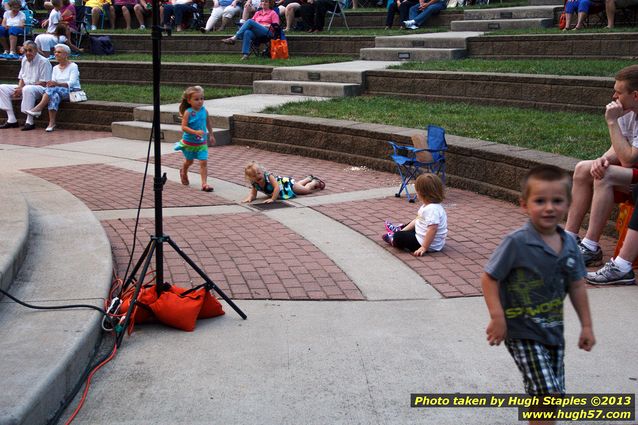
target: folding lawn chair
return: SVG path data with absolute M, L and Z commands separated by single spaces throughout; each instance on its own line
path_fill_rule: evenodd
M 279 25 L 273 22 L 270 27 L 268 34 L 266 36 L 254 38 L 251 42 L 250 49 L 250 55 L 254 55 L 256 57 L 265 57 L 270 58 L 270 41 L 274 39 L 280 39 L 285 38 L 285 36 Z M 260 46 L 263 44 L 267 45 L 263 51 L 262 51 Z
M 349 30 L 345 10 L 348 6 L 348 0 L 335 0 L 335 6 L 333 10 L 328 10 L 326 14 L 330 15 L 330 20 L 328 26 L 327 31 L 330 31 L 335 15 L 342 18 L 347 30 Z
M 394 195 L 399 198 L 404 190 L 408 200 L 411 204 L 416 198 L 416 194 L 410 195 L 408 188 L 408 184 L 418 176 L 423 171 L 425 171 L 439 175 L 445 184 L 445 152 L 447 148 L 445 137 L 445 130 L 439 126 L 429 125 L 427 129 L 427 145 L 425 137 L 419 134 L 412 136 L 413 146 L 399 145 L 392 141 L 387 142 L 392 146 L 393 150 L 391 157 L 397 166 L 402 181 L 399 191 Z

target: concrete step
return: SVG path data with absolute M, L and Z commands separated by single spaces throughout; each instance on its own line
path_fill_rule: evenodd
M 466 39 L 469 37 L 474 37 L 482 35 L 482 32 L 455 32 L 457 33 L 427 34 L 420 34 L 386 37 L 375 37 L 375 48 L 462 48 L 466 48 Z
M 554 20 L 549 18 L 535 18 L 531 19 L 508 19 L 486 20 L 473 20 L 455 21 L 451 23 L 451 29 L 454 31 L 492 31 L 502 29 L 514 29 L 537 28 L 549 28 L 554 26 Z
M 323 82 L 332 82 L 362 84 L 365 72 L 385 69 L 397 63 L 392 61 L 372 61 L 354 60 L 354 61 L 331 63 L 310 65 L 291 67 L 278 67 L 273 69 L 272 74 L 272 80 L 279 80 L 312 81 Z
M 143 140 L 147 141 L 151 136 L 152 123 L 144 121 L 121 121 L 119 122 L 113 122 L 111 126 L 113 136 L 127 139 L 138 140 Z M 166 124 L 162 123 L 161 126 L 162 137 L 161 141 L 164 143 L 174 143 L 182 138 L 183 133 L 180 125 L 176 124 Z M 217 146 L 226 145 L 230 144 L 231 139 L 230 130 L 228 129 L 213 128 L 213 133 Z
M 1 189 L 23 194 L 29 207 L 29 229 L 26 257 L 10 288 L 10 294 L 32 305 L 52 306 L 74 304 L 88 304 L 102 308 L 111 283 L 112 273 L 111 247 L 103 229 L 91 211 L 75 197 L 56 186 L 34 176 L 15 173 Z M 91 309 L 47 310 L 32 310 L 5 298 L 0 313 L 0 351 L 2 355 L 0 366 L 0 380 L 4 390 L 0 402 L 0 424 L 46 424 L 55 413 L 77 382 L 90 361 L 101 333 L 101 314 Z
M 508 8 L 481 9 L 465 10 L 464 15 L 464 20 L 483 20 L 506 19 L 525 19 L 544 18 L 553 19 L 555 11 L 562 8 L 562 6 L 547 5 L 547 6 L 512 7 Z
M 446 59 L 455 59 L 464 58 L 468 52 L 463 48 L 437 49 L 419 48 L 368 48 L 360 50 L 360 55 L 361 59 L 368 60 L 413 60 L 420 61 Z
M 28 206 L 22 195 L 18 193 L 6 192 L 8 193 L 0 192 L 0 287 L 7 292 L 25 258 L 28 237 L 29 225 Z M 4 296 L 0 293 L 0 300 Z
M 360 84 L 363 82 L 363 72 L 331 70 L 312 70 L 284 67 L 274 68 L 272 74 L 272 81 L 309 81 L 329 83 L 337 83 Z
M 329 82 L 299 81 L 285 81 L 264 80 L 253 82 L 253 92 L 256 94 L 302 95 L 309 96 L 332 97 L 347 97 L 360 95 L 363 90 L 360 84 Z
M 162 125 L 177 124 L 181 125 L 181 119 L 177 108 L 172 105 L 161 105 L 160 110 L 160 121 Z M 141 107 L 134 110 L 133 115 L 134 120 L 151 123 L 153 119 L 153 111 L 152 107 Z M 230 126 L 229 116 L 225 116 L 211 115 L 209 110 L 209 116 L 213 127 L 218 128 L 228 129 Z

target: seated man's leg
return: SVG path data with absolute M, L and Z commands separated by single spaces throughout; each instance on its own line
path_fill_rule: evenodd
M 573 176 L 572 195 L 572 199 L 566 223 L 565 230 L 577 236 L 580 229 L 586 213 L 588 212 L 591 204 L 593 193 L 593 177 L 590 172 L 593 161 L 581 161 L 576 165 Z
M 598 241 L 607 222 L 614 206 L 614 187 L 618 187 L 628 188 L 634 181 L 634 169 L 612 165 L 606 170 L 604 178 L 594 180 L 594 193 L 592 199 L 589 224 L 585 238 L 582 242 L 581 252 L 582 252 L 587 265 L 598 265 L 602 263 L 602 253 L 598 245 Z
M 600 269 L 594 272 L 588 273 L 586 279 L 588 283 L 596 285 L 625 284 L 635 284 L 635 275 L 633 271 L 633 263 L 638 257 L 638 203 L 634 207 L 634 211 L 629 221 L 627 233 L 619 253 L 617 257 L 611 259 Z M 634 200 L 638 195 L 638 187 L 634 187 Z
M 27 85 L 23 87 L 22 93 L 23 93 L 21 105 L 21 112 L 26 114 L 26 120 L 26 124 L 33 125 L 34 123 L 34 116 L 25 113 L 27 111 L 33 109 L 40 99 L 45 91 L 45 87 L 40 86 L 36 85 Z
M 11 98 L 17 86 L 12 84 L 2 84 L 0 87 L 0 109 L 6 111 L 7 115 L 7 119 L 6 123 L 11 124 L 17 123 L 17 119 L 14 113 Z

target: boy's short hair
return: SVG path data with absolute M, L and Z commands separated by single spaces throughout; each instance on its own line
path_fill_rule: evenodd
M 530 187 L 529 180 L 536 180 L 549 182 L 558 181 L 564 181 L 567 195 L 568 202 L 571 202 L 571 182 L 570 175 L 560 168 L 552 165 L 541 165 L 530 169 L 521 182 L 521 197 L 524 201 L 528 199 L 530 192 Z
M 616 74 L 615 79 L 617 81 L 622 81 L 626 82 L 628 91 L 631 92 L 638 90 L 638 65 L 632 65 L 622 69 Z
M 430 203 L 441 203 L 444 199 L 444 190 L 442 180 L 435 174 L 425 173 L 418 176 L 415 182 L 415 191 Z

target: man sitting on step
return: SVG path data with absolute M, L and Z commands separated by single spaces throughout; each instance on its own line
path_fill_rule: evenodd
M 21 106 L 21 112 L 25 112 L 32 109 L 41 97 L 45 90 L 46 83 L 51 80 L 52 67 L 49 61 L 38 53 L 36 44 L 32 40 L 28 40 L 23 44 L 24 55 L 18 77 L 19 80 L 17 85 L 11 84 L 4 84 L 0 85 L 0 109 L 6 111 L 7 115 L 7 120 L 4 124 L 0 125 L 0 129 L 13 128 L 18 128 L 18 123 L 13 108 L 12 99 L 22 99 Z M 33 116 L 27 115 L 25 124 L 21 131 L 33 130 L 35 128 Z
M 600 158 L 580 162 L 576 165 L 573 177 L 572 204 L 569 211 L 565 230 L 578 239 L 578 233 L 587 210 L 591 207 L 588 229 L 585 238 L 578 244 L 587 266 L 601 265 L 603 254 L 598 242 L 613 208 L 615 191 L 628 192 L 632 184 L 638 184 L 638 65 L 632 65 L 621 70 L 615 77 L 614 91 L 611 102 L 606 105 L 605 118 L 610 136 L 611 146 Z M 613 261 L 622 262 L 618 258 Z

